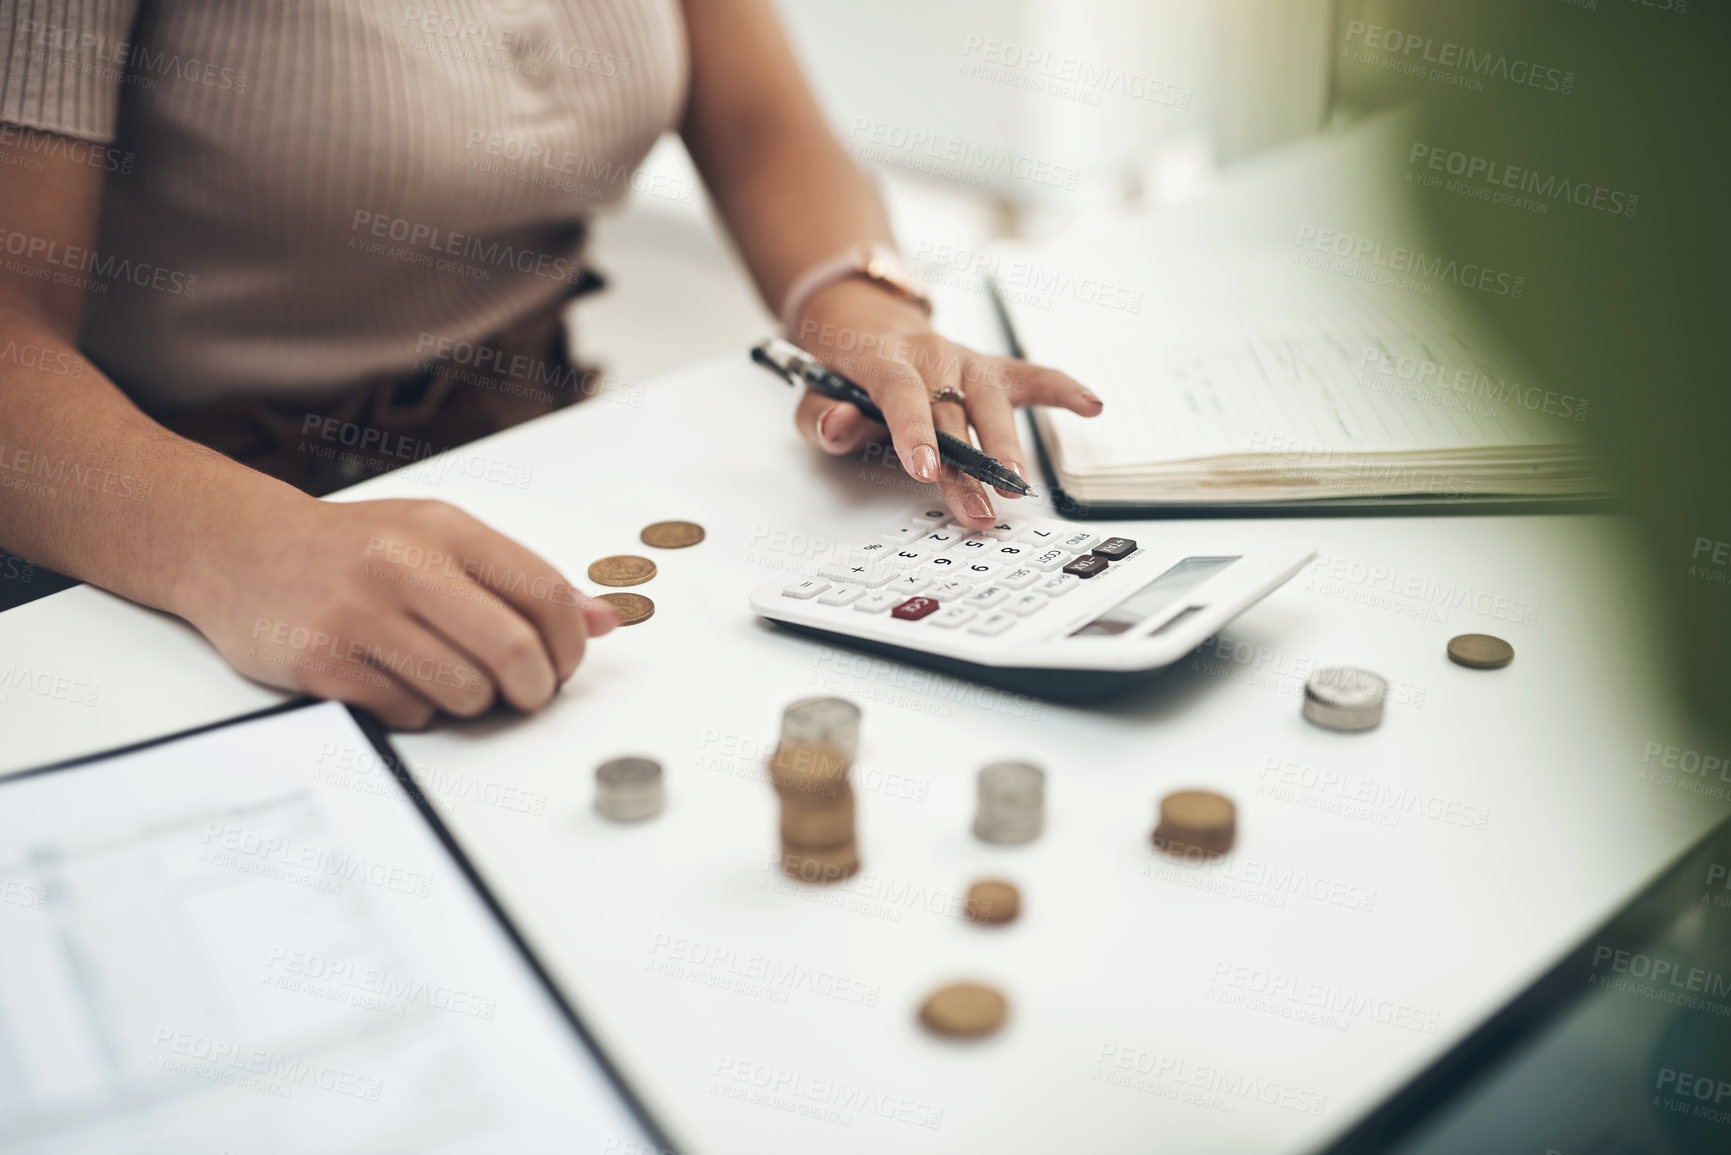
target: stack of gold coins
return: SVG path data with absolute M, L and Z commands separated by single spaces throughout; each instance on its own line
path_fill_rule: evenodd
M 1236 808 L 1230 799 L 1211 791 L 1186 790 L 1166 794 L 1159 805 L 1159 821 L 1152 834 L 1153 845 L 1158 849 L 1178 857 L 1212 858 L 1228 853 L 1232 848 L 1236 833 Z
M 857 745 L 860 710 L 852 703 L 840 698 L 811 698 L 793 702 L 784 712 L 781 740 L 770 760 L 770 777 L 780 802 L 781 867 L 788 876 L 807 882 L 830 883 L 853 875 L 859 868 L 855 823 L 855 802 L 849 776 Z

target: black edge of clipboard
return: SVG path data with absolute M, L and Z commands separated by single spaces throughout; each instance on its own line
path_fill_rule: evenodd
M 1050 506 L 1062 517 L 1073 520 L 1112 520 L 1345 516 L 1579 514 L 1616 513 L 1626 508 L 1616 497 L 1596 495 L 1539 498 L 1523 495 L 1483 494 L 1425 494 L 1287 500 L 1271 502 L 1083 502 L 1063 490 L 1037 422 L 1029 421 L 1035 450 L 1048 490 Z M 995 279 L 987 277 L 988 294 L 1011 356 L 1026 361 L 1025 351 Z
M 351 706 L 344 707 L 382 759 L 497 924 L 561 1014 L 656 1148 L 643 1155 L 678 1155 L 675 1148 L 543 966 L 409 772 L 405 760 L 393 749 L 384 726 L 371 716 Z M 299 698 L 238 716 L 112 749 L 23 770 L 0 777 L 0 788 L 13 781 L 118 757 L 213 731 L 320 704 L 321 699 Z
M 1379 1155 L 1412 1136 L 1450 1105 L 1499 1073 L 1498 1067 L 1584 999 L 1594 988 L 1581 980 L 1581 968 L 1597 945 L 1606 941 L 1648 941 L 1690 903 L 1703 855 L 1719 855 L 1731 848 L 1731 817 L 1717 822 L 1635 888 L 1612 913 L 1560 955 L 1547 970 L 1421 1070 L 1317 1149 L 1313 1155 Z

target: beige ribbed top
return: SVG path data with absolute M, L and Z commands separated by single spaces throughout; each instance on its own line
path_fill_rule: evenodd
M 434 341 L 483 338 L 567 295 L 576 279 L 586 216 L 642 182 L 634 170 L 657 136 L 675 124 L 685 95 L 686 53 L 677 0 L 7 0 L 0 4 L 0 121 L 111 146 L 65 152 L 107 169 L 98 243 L 93 253 L 57 253 L 54 259 L 87 282 L 82 349 L 148 407 L 174 407 L 238 392 L 321 392 L 422 361 Z M 21 238 L 0 212 L 0 257 Z

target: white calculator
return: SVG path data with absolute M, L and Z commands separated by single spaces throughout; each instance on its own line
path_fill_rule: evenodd
M 1013 516 L 978 533 L 951 522 L 948 511 L 933 508 L 893 520 L 875 538 L 846 548 L 810 578 L 771 581 L 755 590 L 750 601 L 754 612 L 784 627 L 932 667 L 955 675 L 1058 700 L 1090 700 L 1116 693 L 1184 656 L 1303 568 L 1316 555 L 1313 549 L 1288 545 L 1193 543 L 1166 540 L 1167 523 L 1151 524 L 1143 541 L 1077 527 L 1073 523 Z

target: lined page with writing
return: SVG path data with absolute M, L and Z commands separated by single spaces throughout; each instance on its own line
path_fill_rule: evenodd
M 1441 299 L 1396 294 L 1343 279 L 1332 285 L 1273 254 L 1259 254 L 1216 265 L 1199 276 L 1193 269 L 1148 296 L 1132 340 L 1121 322 L 1106 332 L 1073 332 L 1067 340 L 1039 332 L 1039 316 L 1030 312 L 1030 356 L 1061 364 L 1105 399 L 1110 420 L 1089 420 L 1061 411 L 1047 415 L 1062 443 L 1067 468 L 1082 471 L 1124 469 L 1291 450 L 1375 454 L 1565 445 L 1572 439 L 1563 419 L 1510 401 L 1517 388 Z

